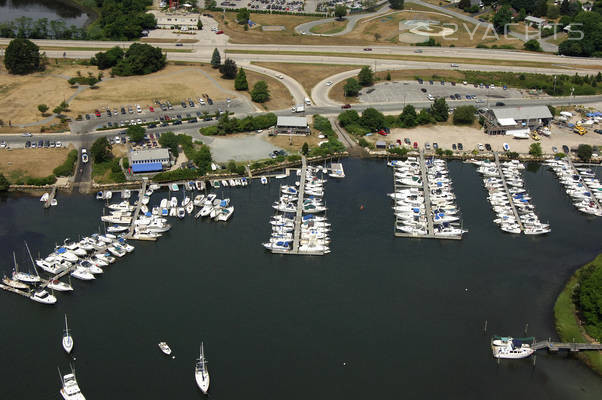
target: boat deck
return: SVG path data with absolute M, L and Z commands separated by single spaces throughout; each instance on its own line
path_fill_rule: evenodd
M 520 218 L 511 195 L 504 175 L 500 164 L 498 152 L 494 152 L 495 163 L 498 169 L 499 176 L 502 181 L 505 193 L 512 209 L 514 217 L 518 224 L 521 232 L 524 232 L 525 228 Z

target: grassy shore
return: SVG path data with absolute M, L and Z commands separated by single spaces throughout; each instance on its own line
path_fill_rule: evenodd
M 585 268 L 591 264 L 602 265 L 602 254 L 595 258 L 592 262 L 578 269 L 570 279 L 563 290 L 558 297 L 554 307 L 555 322 L 558 335 L 563 342 L 587 342 L 588 338 L 578 318 L 576 307 L 573 298 L 574 291 L 578 284 L 580 275 Z M 578 357 L 599 374 L 602 375 L 602 356 L 600 352 L 591 351 L 579 352 Z

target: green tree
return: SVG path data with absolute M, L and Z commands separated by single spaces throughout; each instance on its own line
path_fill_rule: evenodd
M 529 154 L 536 157 L 541 157 L 543 153 L 540 143 L 532 143 L 529 148 Z
M 578 146 L 577 154 L 580 159 L 586 162 L 590 160 L 593 153 L 593 149 L 591 145 L 583 144 L 582 144 Z
M 301 153 L 304 155 L 307 155 L 309 152 L 309 146 L 307 142 L 304 142 L 301 149 Z
M 199 19 L 197 24 L 197 28 L 198 30 L 202 30 L 203 28 L 203 24 L 201 20 Z
M 599 289 L 602 287 L 602 263 L 599 262 L 600 256 L 585 268 L 579 277 L 579 283 L 576 287 L 575 292 L 576 305 L 577 305 L 587 331 L 589 335 L 598 338 L 602 335 L 602 290 Z
M 10 185 L 9 181 L 6 178 L 1 172 L 0 175 L 0 191 L 7 191 Z
M 358 95 L 360 90 L 361 90 L 361 86 L 356 79 L 352 78 L 348 78 L 350 79 L 347 79 L 346 83 L 343 88 L 345 97 L 353 97 Z
M 104 52 L 99 52 L 95 54 L 95 56 L 90 59 L 90 64 L 95 65 L 102 70 L 113 67 L 120 61 L 124 58 L 125 52 L 118 45 Z
M 434 122 L 434 119 L 430 112 L 426 109 L 422 109 L 419 113 L 417 119 L 418 124 L 421 125 L 425 125 Z
M 248 90 L 248 84 L 246 76 L 246 74 L 242 66 L 239 70 L 235 79 L 234 86 L 236 90 Z
M 370 86 L 374 84 L 374 75 L 370 67 L 368 66 L 363 66 L 360 71 L 358 75 L 358 83 L 363 86 Z
M 445 98 L 437 98 L 431 106 L 430 112 L 434 118 L 437 122 L 444 122 L 448 120 L 449 116 L 449 108 L 446 102 Z
M 63 110 L 64 111 L 62 107 L 59 105 L 60 106 L 56 106 L 53 110 L 53 113 L 58 115 L 62 114 Z
M 131 141 L 137 143 L 142 142 L 140 141 L 144 140 L 146 130 L 142 126 L 136 125 L 131 125 L 127 127 L 126 133 Z
M 166 132 L 160 135 L 159 144 L 163 147 L 169 149 L 172 154 L 176 157 L 178 156 L 178 149 L 179 141 L 178 137 L 172 132 Z
M 40 112 L 42 115 L 43 117 L 45 114 L 47 110 L 48 112 L 49 107 L 45 104 L 39 104 L 37 107 Z
M 401 114 L 400 115 L 400 119 L 402 126 L 408 128 L 415 127 L 417 124 L 417 116 L 416 111 L 413 105 L 408 104 L 404 108 Z
M 493 25 L 497 33 L 504 33 L 505 27 L 512 22 L 512 13 L 508 5 L 504 5 L 497 11 L 493 18 Z
M 363 111 L 359 121 L 360 125 L 372 131 L 376 131 L 385 127 L 385 118 L 383 114 L 374 108 L 368 108 Z
M 215 48 L 212 55 L 211 62 L 210 62 L 213 68 L 216 69 L 221 65 L 221 57 L 218 49 L 216 48 Z
M 12 39 L 5 51 L 4 64 L 10 74 L 16 74 L 25 75 L 43 69 L 43 65 L 41 62 L 39 47 L 29 40 L 22 38 Z
M 387 72 L 386 78 L 384 78 L 388 81 L 391 81 L 391 76 L 390 72 Z
M 477 111 L 474 106 L 468 105 L 470 106 L 460 106 L 455 109 L 453 115 L 453 121 L 454 125 L 470 125 L 474 123 L 475 119 L 475 115 Z
M 521 8 L 518 13 L 517 15 L 514 19 L 515 22 L 523 22 L 527 15 L 525 8 Z
M 96 140 L 93 144 L 90 150 L 91 156 L 95 163 L 101 163 L 109 160 L 111 156 L 111 152 L 109 149 L 109 143 L 106 137 L 101 137 Z
M 166 57 L 162 52 L 161 48 L 152 46 L 144 43 L 133 43 L 128 49 L 123 57 L 112 69 L 112 74 L 120 76 L 143 75 L 155 72 L 163 68 L 166 64 Z
M 539 42 L 535 39 L 528 40 L 530 41 L 525 42 L 523 46 L 525 50 L 539 52 L 543 51 L 541 47 Z
M 404 0 L 389 0 L 390 6 L 393 9 L 400 10 L 404 8 Z
M 250 11 L 246 8 L 243 8 L 239 9 L 236 15 L 237 22 L 240 24 L 248 24 L 248 22 L 250 18 Z
M 535 8 L 533 12 L 533 15 L 537 17 L 544 17 L 546 16 L 548 11 L 548 7 L 547 0 L 537 0 L 535 3 Z
M 334 12 L 335 16 L 338 20 L 342 20 L 345 15 L 346 17 L 347 13 L 347 8 L 346 6 L 342 4 L 339 4 L 335 6 L 335 8 Z
M 222 78 L 227 79 L 234 79 L 236 76 L 238 68 L 234 60 L 230 59 L 231 58 L 226 58 L 224 64 L 220 66 L 219 70 L 222 75 Z
M 471 7 L 471 0 L 461 0 L 457 3 L 457 7 L 463 10 L 467 9 L 467 8 Z
M 549 6 L 546 14 L 547 18 L 552 19 L 556 19 L 560 17 L 560 10 L 558 6 Z
M 256 82 L 251 92 L 251 97 L 254 102 L 260 103 L 264 103 L 270 99 L 270 92 L 267 84 L 264 80 Z

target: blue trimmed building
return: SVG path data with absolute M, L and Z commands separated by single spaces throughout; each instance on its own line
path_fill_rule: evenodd
M 151 173 L 160 172 L 164 169 L 167 169 L 171 167 L 172 163 L 171 157 L 168 149 L 164 148 L 156 148 L 154 149 L 147 149 L 130 151 L 128 157 L 130 166 L 132 173 Z

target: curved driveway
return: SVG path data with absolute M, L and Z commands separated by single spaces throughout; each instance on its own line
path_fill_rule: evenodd
M 343 30 L 339 32 L 331 34 L 318 34 L 310 32 L 312 28 L 326 23 L 337 21 L 337 18 L 329 18 L 312 21 L 299 25 L 295 27 L 295 32 L 305 35 L 322 36 L 338 36 L 346 34 L 352 31 L 359 20 L 370 17 L 381 15 L 391 10 L 390 6 L 386 5 L 373 13 L 362 14 L 364 13 L 350 15 L 346 16 L 347 24 Z

